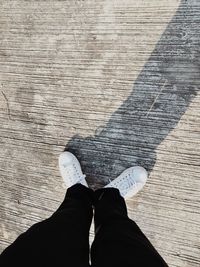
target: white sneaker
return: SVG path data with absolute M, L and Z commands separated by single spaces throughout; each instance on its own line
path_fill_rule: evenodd
M 125 199 L 130 198 L 135 195 L 142 189 L 145 184 L 147 180 L 148 174 L 146 170 L 142 167 L 138 166 L 134 167 L 131 167 L 122 172 L 120 176 L 119 176 L 107 185 L 106 184 L 105 188 L 112 187 L 119 189 L 121 196 L 125 198 Z
M 78 160 L 72 153 L 65 151 L 66 152 L 62 152 L 59 157 L 59 167 L 61 175 L 67 187 L 67 188 L 72 186 L 77 183 L 80 183 L 87 187 L 88 187 L 88 185 L 85 179 L 86 176 L 82 173 L 81 167 L 79 162 Z

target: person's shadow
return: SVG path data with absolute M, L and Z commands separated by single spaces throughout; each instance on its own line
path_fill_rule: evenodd
M 106 184 L 111 180 L 117 177 L 125 168 L 136 165 L 142 165 L 150 172 L 154 166 L 156 159 L 156 148 L 162 142 L 172 129 L 174 129 L 190 103 L 197 93 L 200 83 L 200 63 L 199 59 L 200 55 L 200 29 L 199 25 L 200 19 L 200 4 L 195 1 L 190 1 L 182 0 L 178 9 L 175 15 L 170 22 L 140 74 L 134 84 L 132 92 L 120 107 L 114 112 L 106 125 L 96 132 L 95 136 L 85 138 L 75 135 L 68 143 L 65 149 L 74 153 L 81 162 L 84 171 L 88 177 L 88 181 L 92 188 L 97 188 Z

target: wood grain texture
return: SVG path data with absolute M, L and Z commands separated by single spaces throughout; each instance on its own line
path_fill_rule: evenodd
M 34 223 L 48 217 L 59 205 L 65 194 L 57 165 L 57 156 L 65 148 L 75 152 L 81 162 L 91 188 L 98 188 L 117 176 L 126 168 L 136 164 L 142 164 L 149 172 L 148 183 L 142 192 L 127 202 L 129 215 L 137 223 L 171 267 L 200 267 L 200 95 L 199 91 L 200 85 L 200 0 L 142 0 L 60 1 L 38 1 L 0 0 L 0 7 L 0 90 L 0 252 L 7 246 L 21 233 Z M 90 242 L 95 237 L 91 229 Z

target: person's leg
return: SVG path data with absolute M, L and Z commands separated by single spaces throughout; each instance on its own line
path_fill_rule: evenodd
M 95 200 L 94 204 L 95 212 L 94 216 L 95 230 L 95 238 L 91 248 L 91 258 L 92 266 L 102 266 L 106 267 L 117 266 L 130 266 L 145 267 L 149 266 L 158 267 L 167 267 L 167 265 L 147 238 L 142 232 L 135 222 L 128 218 L 126 204 L 124 198 L 129 198 L 136 194 L 145 185 L 147 178 L 147 173 L 143 167 L 133 167 L 126 170 L 116 179 L 104 188 L 95 191 Z
M 0 256 L 0 267 L 15 266 L 67 266 L 74 267 L 72 266 L 89 267 L 89 233 L 93 212 L 92 208 L 93 194 L 92 190 L 81 184 L 75 184 L 67 190 L 65 198 L 63 202 L 56 212 L 48 219 L 34 225 L 28 230 L 17 238 L 15 242 L 6 249 L 3 252 Z
M 119 193 L 118 189 L 113 188 L 99 189 L 95 192 L 96 196 L 95 211 L 94 219 L 95 227 L 95 238 L 91 250 L 91 258 L 92 266 L 102 266 L 106 267 L 117 266 L 135 266 L 144 267 L 148 266 L 159 267 L 168 267 L 165 262 L 142 232 L 135 222 L 128 218 L 126 205 L 123 197 Z
M 80 164 L 77 158 L 72 153 L 65 151 L 59 157 L 59 166 L 62 177 L 68 189 L 64 201 L 55 213 L 48 219 L 34 225 L 25 233 L 19 236 L 20 237 L 2 253 L 0 257 L 0 267 L 13 266 L 73 266 L 80 266 L 82 267 L 89 266 L 89 233 L 93 212 L 92 206 L 94 194 L 93 190 L 89 189 L 86 181 L 85 176 L 82 172 Z

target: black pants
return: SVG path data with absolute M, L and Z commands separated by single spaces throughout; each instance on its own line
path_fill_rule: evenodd
M 128 218 L 126 205 L 124 200 L 120 195 L 118 189 L 110 188 L 105 188 L 94 191 L 80 184 L 76 184 L 67 190 L 65 198 L 63 202 L 56 212 L 48 219 L 34 225 L 28 230 L 17 238 L 15 242 L 5 249 L 0 256 L 0 267 L 11 266 L 42 266 L 89 267 L 89 231 L 93 215 L 93 207 L 94 209 L 95 238 L 91 248 L 91 260 L 92 266 L 106 267 L 115 266 L 120 266 L 145 267 L 149 266 L 156 267 L 168 267 L 165 262 L 138 227 L 135 222 Z

